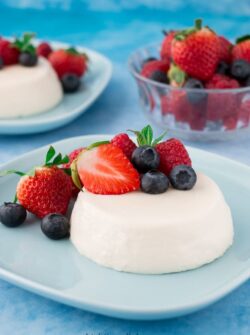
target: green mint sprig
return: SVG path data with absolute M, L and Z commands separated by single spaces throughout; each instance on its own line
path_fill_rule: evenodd
M 15 47 L 21 51 L 19 52 L 34 54 L 36 53 L 36 49 L 34 45 L 32 44 L 32 40 L 35 36 L 35 34 L 33 33 L 24 33 L 22 37 L 20 38 L 16 38 L 16 40 L 11 44 Z
M 149 125 L 148 125 L 145 127 L 140 131 L 132 130 L 127 130 L 133 133 L 137 136 L 137 142 L 139 146 L 143 146 L 146 145 L 154 147 L 157 144 L 165 137 L 167 132 L 165 132 L 157 138 L 154 141 L 153 136 L 153 131 L 151 126 Z

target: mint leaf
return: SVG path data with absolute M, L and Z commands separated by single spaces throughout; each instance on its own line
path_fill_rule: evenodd
M 53 146 L 50 146 L 50 147 L 46 155 L 46 161 L 45 159 L 46 164 L 50 162 L 53 157 L 55 156 L 56 152 Z
M 143 136 L 145 140 L 145 145 L 149 145 L 150 146 L 152 142 L 153 138 L 153 131 L 151 126 L 149 125 L 148 125 L 142 129 L 141 133 Z

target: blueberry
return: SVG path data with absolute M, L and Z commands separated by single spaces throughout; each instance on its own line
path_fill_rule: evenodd
M 192 104 L 196 104 L 202 101 L 203 100 L 207 97 L 207 94 L 204 92 L 198 91 L 187 91 L 187 95 L 189 100 Z M 202 82 L 194 78 L 190 78 L 185 82 L 184 87 L 188 89 L 196 89 L 200 90 L 204 89 L 204 86 Z
M 180 190 L 188 190 L 192 189 L 196 182 L 197 178 L 197 176 L 193 168 L 189 166 L 185 165 L 178 165 L 173 168 L 170 173 L 169 178 L 173 188 Z
M 28 67 L 32 67 L 36 65 L 38 61 L 38 58 L 36 54 L 25 52 L 24 52 L 20 54 L 19 59 L 19 63 L 24 66 Z
M 230 72 L 230 68 L 229 64 L 224 61 L 220 61 L 217 67 L 216 73 L 224 75 L 228 75 Z
M 142 62 L 141 66 L 143 69 L 143 66 L 149 62 L 157 60 L 157 58 L 153 57 L 149 57 L 147 58 Z
M 4 63 L 2 58 L 0 56 L 0 68 L 1 70 L 4 66 Z
M 169 180 L 166 175 L 161 172 L 152 170 L 144 174 L 141 179 L 141 190 L 146 193 L 153 194 L 158 194 L 166 192 L 169 186 Z
M 27 214 L 26 210 L 22 205 L 15 203 L 5 202 L 4 204 L 0 206 L 0 221 L 6 226 L 11 228 L 16 227 L 20 225 L 25 221 Z
M 68 218 L 61 214 L 54 213 L 50 214 L 49 214 L 42 219 L 41 224 L 41 229 L 44 234 L 49 238 L 54 240 L 58 240 L 69 236 L 70 226 Z
M 150 170 L 152 170 L 157 169 L 160 163 L 160 157 L 155 148 L 145 145 L 143 146 L 138 147 L 133 151 L 132 156 L 132 162 L 135 167 L 139 172 L 144 173 Z
M 61 79 L 62 84 L 64 92 L 67 93 L 73 93 L 77 91 L 79 89 L 80 85 L 80 78 L 76 75 L 72 73 L 66 73 Z
M 168 79 L 167 74 L 162 71 L 158 70 L 152 72 L 149 78 L 153 80 L 158 82 L 167 84 L 169 83 Z
M 234 61 L 231 66 L 231 75 L 235 78 L 240 80 L 245 79 L 249 76 L 250 76 L 250 63 L 242 59 L 240 59 Z

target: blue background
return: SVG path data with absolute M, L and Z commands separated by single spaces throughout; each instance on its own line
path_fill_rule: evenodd
M 0 163 L 32 149 L 64 138 L 83 134 L 112 133 L 126 130 L 128 127 L 141 128 L 146 121 L 138 103 L 136 87 L 127 70 L 126 60 L 132 50 L 142 45 L 162 40 L 161 30 L 189 26 L 196 17 L 202 17 L 206 23 L 218 32 L 233 39 L 237 36 L 250 33 L 250 2 L 246 0 L 237 1 L 229 0 L 204 2 L 200 0 L 137 0 L 133 1 L 97 0 L 2 0 L 0 4 L 0 35 L 20 34 L 24 31 L 36 31 L 39 38 L 59 40 L 75 44 L 81 44 L 102 52 L 113 60 L 114 73 L 110 84 L 99 100 L 90 108 L 88 112 L 74 122 L 63 128 L 47 133 L 28 136 L 0 136 Z M 15 287 L 0 280 L 0 335 L 38 335 L 43 334 L 66 335 L 108 335 L 172 334 L 177 335 L 215 334 L 244 335 L 250 333 L 250 281 L 219 302 L 197 313 L 176 319 L 153 322 L 144 322 L 124 321 L 100 316 L 65 306 L 37 296 Z M 195 146 L 225 155 L 250 165 L 250 138 L 244 140 L 215 143 L 188 143 Z

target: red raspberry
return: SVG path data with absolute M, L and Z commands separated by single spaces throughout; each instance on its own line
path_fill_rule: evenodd
M 117 135 L 111 140 L 111 144 L 115 145 L 115 146 L 120 148 L 130 161 L 133 152 L 136 148 L 136 146 L 135 144 L 129 137 L 126 133 L 122 133 Z
M 46 42 L 43 42 L 38 46 L 36 51 L 37 55 L 42 56 L 46 58 L 48 58 L 48 57 L 53 50 L 50 45 Z
M 18 62 L 20 52 L 19 51 L 16 47 L 14 47 L 10 41 L 2 39 L 0 39 L 0 57 L 2 58 L 4 65 L 10 65 L 17 64 Z
M 156 145 L 156 149 L 160 156 L 160 165 L 159 170 L 168 175 L 175 166 L 183 164 L 186 165 L 190 166 L 192 165 L 191 160 L 187 151 L 185 147 L 182 142 L 181 142 L 177 139 L 173 138 L 161 143 L 160 143 Z
M 233 93 L 225 92 L 226 93 L 220 92 L 221 93 L 213 92 L 208 93 L 207 110 L 207 119 L 213 121 L 224 121 L 230 117 L 234 117 L 237 113 L 239 101 L 238 100 L 238 95 Z M 210 81 L 206 83 L 206 88 L 213 89 L 231 89 L 235 88 L 235 89 L 240 87 L 239 83 L 234 79 L 232 79 L 224 75 L 215 74 Z

